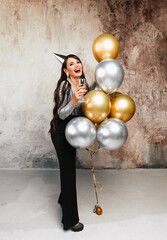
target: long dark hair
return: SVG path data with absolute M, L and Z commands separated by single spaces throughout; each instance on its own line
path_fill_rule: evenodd
M 82 65 L 82 63 L 80 59 L 76 55 L 72 54 L 70 54 L 66 56 L 62 65 L 61 71 L 61 75 L 59 80 L 58 81 L 57 86 L 54 92 L 54 103 L 53 114 L 53 118 L 50 123 L 50 128 L 49 132 L 54 131 L 56 130 L 56 126 L 57 122 L 58 114 L 57 112 L 59 107 L 60 107 L 64 100 L 66 94 L 68 99 L 71 88 L 71 85 L 67 79 L 67 76 L 63 69 L 65 68 L 66 70 L 67 66 L 67 60 L 68 58 L 72 58 L 76 59 L 81 62 Z M 61 89 L 61 93 L 60 90 L 60 86 L 63 81 L 64 83 Z M 82 67 L 82 77 L 86 78 L 85 77 Z

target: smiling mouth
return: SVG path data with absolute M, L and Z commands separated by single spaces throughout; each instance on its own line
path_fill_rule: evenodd
M 82 71 L 78 68 L 73 71 L 76 73 L 80 73 Z

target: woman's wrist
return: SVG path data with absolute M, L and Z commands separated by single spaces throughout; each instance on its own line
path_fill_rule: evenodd
M 75 106 L 77 104 L 78 100 L 77 99 L 73 97 L 71 100 L 71 103 Z

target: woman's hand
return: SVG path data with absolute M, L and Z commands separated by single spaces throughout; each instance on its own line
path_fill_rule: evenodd
M 84 87 L 77 87 L 75 93 L 74 91 L 74 95 L 72 99 L 71 98 L 71 103 L 75 106 L 79 100 L 87 91 L 87 89 L 86 91 Z

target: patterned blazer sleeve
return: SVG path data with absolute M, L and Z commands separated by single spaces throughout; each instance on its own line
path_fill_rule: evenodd
M 63 101 L 60 107 L 59 106 L 57 113 L 58 111 L 59 118 L 63 120 L 69 116 L 73 111 L 75 107 L 71 102 L 71 99 L 67 99 L 67 96 L 66 93 Z M 60 100 L 62 97 L 62 88 L 64 84 L 64 81 L 63 81 L 60 86 L 59 95 L 60 93 Z

